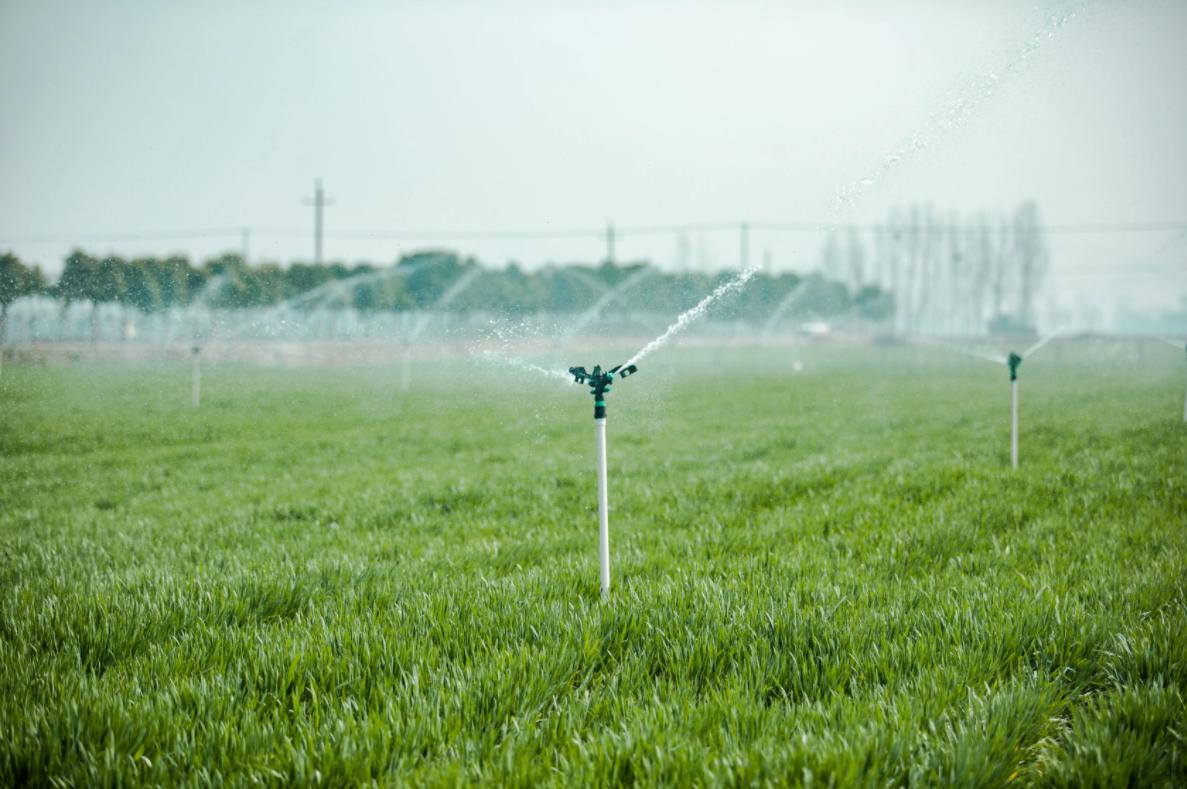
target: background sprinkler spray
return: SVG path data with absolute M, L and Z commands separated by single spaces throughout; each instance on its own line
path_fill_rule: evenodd
M 610 582 L 608 512 L 607 462 L 605 429 L 606 419 L 606 395 L 610 393 L 615 376 L 625 378 L 637 372 L 636 365 L 627 363 L 604 372 L 600 366 L 595 366 L 591 372 L 582 367 L 571 367 L 569 371 L 577 384 L 588 384 L 595 401 L 594 414 L 597 441 L 598 505 L 599 529 L 599 556 L 601 591 L 604 598 L 609 594 Z

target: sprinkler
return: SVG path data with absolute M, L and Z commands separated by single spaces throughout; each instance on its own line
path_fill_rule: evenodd
M 637 372 L 638 368 L 633 364 L 624 364 L 605 371 L 599 366 L 595 366 L 591 372 L 582 367 L 570 367 L 569 371 L 577 384 L 588 384 L 594 399 L 594 416 L 596 428 L 598 473 L 599 559 L 602 597 L 608 596 L 610 584 L 608 506 L 606 435 L 606 395 L 610 393 L 615 376 L 625 378 Z
M 1061 327 L 1048 334 L 1022 353 L 1011 352 L 1008 356 L 1002 356 L 992 353 L 987 353 L 954 345 L 939 341 L 926 341 L 929 343 L 968 356 L 999 364 L 1008 365 L 1011 385 L 1011 466 L 1016 469 L 1018 465 L 1018 370 L 1024 359 L 1029 358 L 1062 332 Z
M 1007 358 L 1010 373 L 1011 389 L 1011 459 L 1012 467 L 1016 469 L 1018 464 L 1018 369 L 1024 358 L 1016 353 L 1011 352 Z
M 199 355 L 201 351 L 201 346 L 195 345 L 191 347 L 192 387 L 191 403 L 193 408 L 197 408 L 200 406 L 201 394 L 201 372 Z
M 1063 331 L 1062 326 L 1049 333 L 1021 354 L 1011 352 L 1004 360 L 1010 369 L 1011 392 L 1011 465 L 1016 470 L 1018 466 L 1018 369 L 1023 360 L 1032 356 Z

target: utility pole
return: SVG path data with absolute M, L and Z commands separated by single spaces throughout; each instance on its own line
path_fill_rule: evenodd
M 615 263 L 615 229 L 612 220 L 608 220 L 605 231 L 606 251 L 606 261 L 610 263 Z
M 247 265 L 249 256 L 250 242 L 250 229 L 245 227 L 241 229 L 241 259 L 245 266 Z
M 748 245 L 749 227 L 748 223 L 744 222 L 740 226 L 740 270 L 745 270 L 748 265 Z
M 314 205 L 314 263 L 318 265 L 322 264 L 323 236 L 323 211 L 325 206 L 333 205 L 333 201 L 325 198 L 321 178 L 316 178 L 314 197 L 304 199 L 305 205 Z
M 768 247 L 764 249 L 764 262 L 763 267 L 765 272 L 769 275 L 773 274 L 772 255 L 771 249 Z

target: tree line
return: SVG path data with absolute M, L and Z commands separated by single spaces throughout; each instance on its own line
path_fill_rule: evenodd
M 94 256 L 77 249 L 67 256 L 61 275 L 50 285 L 39 269 L 26 266 L 11 253 L 0 255 L 0 307 L 6 315 L 9 304 L 24 296 L 45 295 L 57 299 L 64 309 L 75 303 L 91 304 L 93 315 L 100 305 L 111 304 L 146 314 L 196 306 L 219 310 L 265 308 L 287 303 L 295 309 L 351 307 L 364 311 L 407 311 L 437 309 L 463 313 L 487 312 L 496 314 L 571 313 L 587 309 L 613 287 L 623 286 L 607 310 L 675 312 L 687 307 L 734 273 L 663 272 L 645 263 L 549 266 L 530 273 L 513 264 L 501 269 L 484 268 L 473 259 L 445 251 L 424 251 L 404 256 L 392 266 L 294 263 L 286 268 L 274 263 L 248 265 L 236 254 L 226 254 L 194 266 L 185 256 L 124 258 L 116 255 Z M 894 297 L 869 282 L 851 290 L 839 281 L 809 275 L 810 296 L 799 309 L 821 318 L 846 314 L 872 322 L 886 321 L 894 312 Z M 756 283 L 741 291 L 734 305 L 737 316 L 761 321 L 806 278 L 793 273 L 758 275 Z M 468 276 L 467 287 L 442 300 L 450 288 Z

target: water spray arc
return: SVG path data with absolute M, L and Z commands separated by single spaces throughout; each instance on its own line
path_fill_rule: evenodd
M 807 279 L 803 279 L 793 287 L 780 302 L 765 324 L 761 334 L 761 340 L 764 344 L 768 343 L 784 314 L 802 298 L 808 293 Z
M 620 367 L 626 368 L 633 366 L 650 353 L 663 347 L 692 323 L 702 316 L 712 304 L 725 296 L 740 290 L 757 273 L 757 269 L 751 268 L 741 272 L 735 277 L 720 284 L 710 293 L 704 297 L 695 305 L 679 315 L 675 321 L 660 335 L 651 341 L 637 352 Z
M 588 384 L 595 401 L 594 414 L 596 431 L 597 459 L 600 585 L 602 597 L 608 597 L 610 589 L 610 565 L 608 511 L 608 484 L 606 438 L 606 397 L 611 391 L 615 376 L 623 379 L 637 372 L 638 368 L 633 364 L 625 364 L 603 371 L 600 366 L 595 366 L 591 372 L 582 367 L 570 367 L 569 371 L 577 384 Z
M 418 315 L 415 323 L 410 333 L 405 337 L 401 369 L 401 389 L 406 392 L 411 386 L 412 347 L 436 314 L 432 311 L 441 309 L 447 306 L 459 295 L 469 288 L 484 272 L 481 267 L 474 266 L 452 282 L 430 308 L 428 312 L 424 312 Z
M 775 330 L 786 311 L 799 302 L 802 297 L 808 292 L 808 279 L 801 279 L 787 294 L 781 301 L 766 323 L 759 338 L 760 343 L 766 345 L 770 343 Z M 793 361 L 792 366 L 793 372 L 798 373 L 802 372 L 804 368 L 800 347 L 798 332 L 792 332 L 792 353 Z
M 288 314 L 303 308 L 314 308 L 338 298 L 346 305 L 352 304 L 351 290 L 361 286 L 386 281 L 390 278 L 404 278 L 422 268 L 424 263 L 408 266 L 393 266 L 373 271 L 359 273 L 340 279 L 332 279 L 267 308 L 260 314 L 239 325 L 220 339 L 226 341 L 239 339 L 250 331 L 259 335 L 261 330 L 270 331 L 278 324 L 284 325 Z
M 600 316 L 605 308 L 620 295 L 640 282 L 656 273 L 652 267 L 646 266 L 633 273 L 612 287 L 605 288 L 601 296 L 575 321 L 569 327 L 559 339 L 559 345 L 564 346 L 589 325 L 593 321 Z

